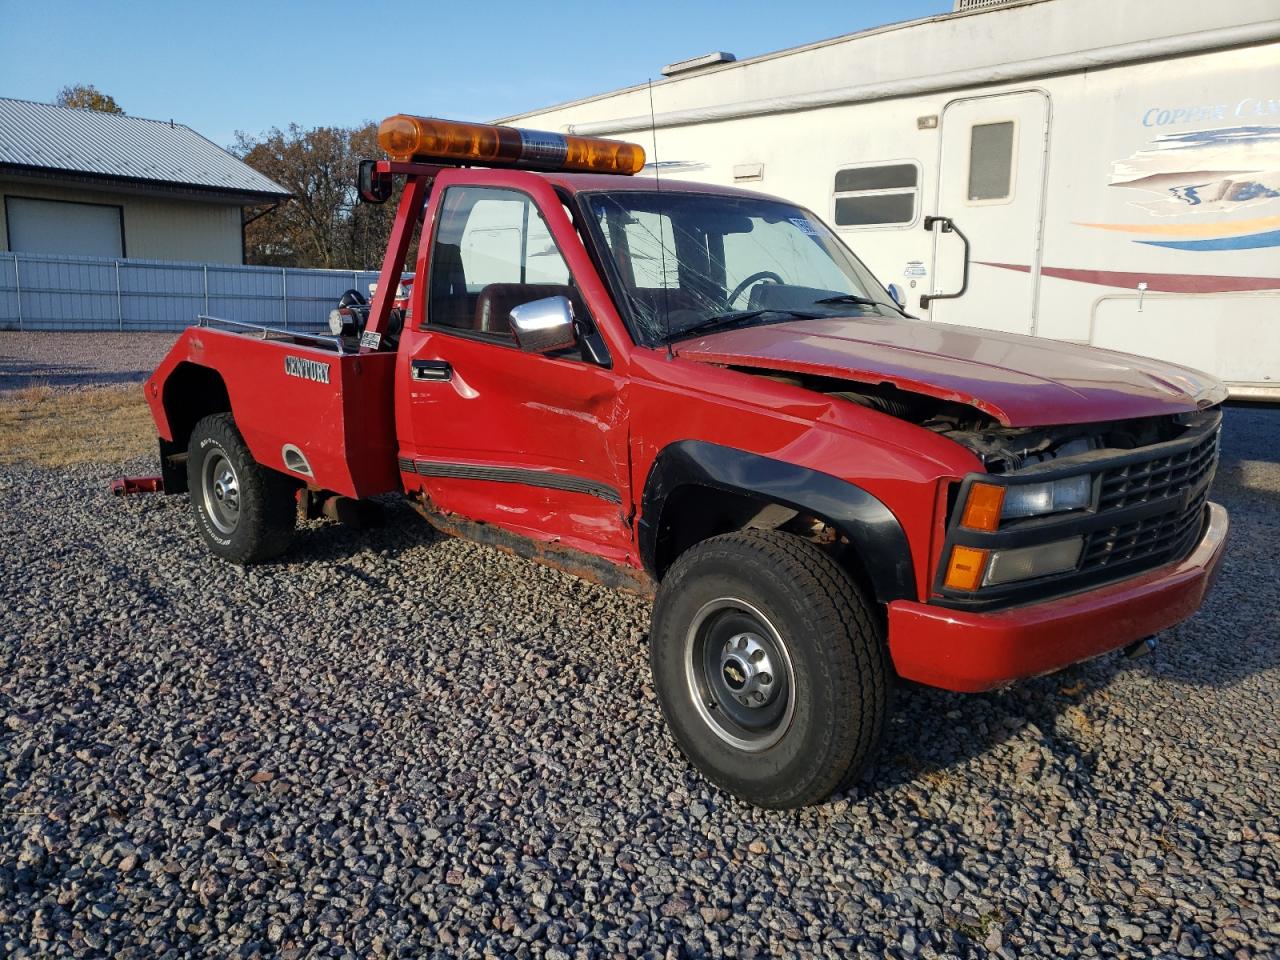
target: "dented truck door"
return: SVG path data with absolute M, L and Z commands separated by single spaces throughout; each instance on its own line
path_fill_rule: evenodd
M 630 504 L 622 378 L 607 362 L 589 358 L 577 347 L 546 354 L 521 351 L 510 329 L 511 308 L 550 297 L 566 297 L 579 319 L 591 314 L 545 215 L 530 193 L 510 187 L 455 183 L 445 174 L 438 184 L 427 221 L 430 237 L 423 289 L 418 293 L 422 320 L 406 331 L 400 353 L 407 368 L 398 383 L 402 430 L 401 467 L 408 485 L 419 484 L 435 510 L 497 525 L 528 536 L 621 559 L 628 553 Z

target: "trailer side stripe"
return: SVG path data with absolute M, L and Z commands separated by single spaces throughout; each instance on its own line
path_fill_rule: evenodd
M 1158 223 L 1138 224 L 1100 223 L 1073 221 L 1074 225 L 1115 232 L 1142 234 L 1161 237 L 1196 238 L 1224 237 L 1280 229 L 1280 215 L 1246 220 L 1206 223 L 1182 223 L 1166 224 Z
M 1119 288 L 1136 289 L 1139 283 L 1145 282 L 1149 291 L 1156 292 L 1185 293 L 1216 293 L 1264 290 L 1280 290 L 1280 277 L 1263 277 L 1123 272 L 1043 266 L 1040 271 L 1042 276 Z M 983 261 L 974 261 L 981 265 L 1020 272 L 1030 273 L 1030 265 Z

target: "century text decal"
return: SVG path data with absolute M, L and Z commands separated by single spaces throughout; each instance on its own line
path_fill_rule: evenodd
M 320 383 L 326 384 L 330 383 L 330 364 L 294 356 L 285 356 L 284 361 L 286 374 Z

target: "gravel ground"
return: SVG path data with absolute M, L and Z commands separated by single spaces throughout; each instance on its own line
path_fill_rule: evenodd
M 7 540 L 0 589 L 0 956 L 315 957 L 443 956 L 585 957 L 948 956 L 1274 956 L 1280 953 L 1280 574 L 1280 411 L 1231 410 L 1216 495 L 1233 512 L 1234 532 L 1226 567 L 1205 609 L 1141 662 L 1105 659 L 988 696 L 904 688 L 880 758 L 853 791 L 824 806 L 786 814 L 752 809 L 710 790 L 674 749 L 646 680 L 647 604 L 472 543 L 433 537 L 407 508 L 390 506 L 388 526 L 365 534 L 322 522 L 305 527 L 284 562 L 246 572 L 208 560 L 182 498 L 110 498 L 104 484 L 120 465 L 58 471 L 0 467 L 0 527 Z
M 56 387 L 98 386 L 142 381 L 152 372 L 177 338 L 178 333 L 43 333 L 0 331 L 0 394 L 30 386 L 46 384 Z

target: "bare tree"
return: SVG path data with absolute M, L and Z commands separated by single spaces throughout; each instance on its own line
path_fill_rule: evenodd
M 76 84 L 63 87 L 58 93 L 55 103 L 60 106 L 93 110 L 101 112 L 123 115 L 125 112 L 112 97 L 101 92 L 93 84 Z
M 376 124 L 368 123 L 353 128 L 323 127 L 304 129 L 295 124 L 282 131 L 276 127 L 258 139 L 239 132 L 233 151 L 249 165 L 287 189 L 295 198 L 270 214 L 254 220 L 246 228 L 246 262 L 258 264 L 371 270 L 380 264 L 400 191 L 385 205 L 360 205 L 355 189 L 358 160 L 383 156 L 376 142 Z

